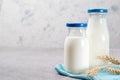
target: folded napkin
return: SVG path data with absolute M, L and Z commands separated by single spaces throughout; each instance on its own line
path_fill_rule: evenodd
M 66 76 L 73 78 L 81 79 L 86 80 L 120 80 L 120 75 L 114 74 L 110 72 L 109 72 L 104 68 L 103 68 L 96 74 L 92 76 L 88 76 L 84 74 L 72 74 L 66 71 L 65 70 L 62 64 L 59 64 L 55 66 L 55 70 L 61 75 Z M 116 68 L 114 67 L 119 68 L 120 68 L 120 66 L 116 65 L 114 65 L 110 66 Z

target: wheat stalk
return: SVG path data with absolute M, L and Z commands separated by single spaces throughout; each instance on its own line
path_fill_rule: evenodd
M 95 67 L 85 72 L 86 75 L 90 76 L 96 74 L 100 69 L 100 67 Z
M 120 65 L 120 60 L 117 59 L 111 56 L 105 55 L 101 56 L 98 56 L 98 58 L 104 60 L 104 61 L 108 61 L 114 64 L 119 65 Z
M 107 68 L 107 70 L 111 72 L 116 74 L 120 74 L 120 69 L 114 68 Z

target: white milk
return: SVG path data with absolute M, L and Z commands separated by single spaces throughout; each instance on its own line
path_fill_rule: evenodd
M 87 35 L 89 39 L 90 56 L 90 68 L 96 66 L 103 65 L 104 62 L 103 62 L 97 58 L 97 56 L 104 55 L 108 55 L 109 53 L 109 35 L 107 27 L 106 19 L 104 15 L 106 14 L 99 14 L 95 13 L 97 14 L 91 14 L 90 18 L 89 19 L 88 24 Z
M 89 48 L 88 43 L 87 39 L 88 41 L 88 39 L 84 37 L 73 36 L 70 36 L 66 37 L 64 45 L 64 66 L 67 71 L 73 73 L 81 73 L 88 69 L 89 67 L 89 50 L 88 46 Z

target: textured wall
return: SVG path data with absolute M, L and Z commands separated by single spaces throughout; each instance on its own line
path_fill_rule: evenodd
M 2 5 L 0 20 L 0 47 L 24 47 L 55 47 L 62 48 L 63 46 L 63 44 L 66 33 L 65 23 L 67 22 L 74 21 L 74 22 L 87 21 L 88 16 L 87 11 L 88 8 L 100 7 L 104 7 L 109 9 L 109 13 L 107 17 L 108 19 L 108 26 L 110 34 L 110 47 L 115 49 L 119 48 L 120 49 L 120 24 L 120 0 L 3 0 Z

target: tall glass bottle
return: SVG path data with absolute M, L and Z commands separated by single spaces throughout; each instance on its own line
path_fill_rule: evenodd
M 105 62 L 103 62 L 97 58 L 99 57 L 97 56 L 105 55 L 109 55 L 109 34 L 107 26 L 106 17 L 106 15 L 108 11 L 107 9 L 89 9 L 88 11 L 89 15 L 88 26 L 87 30 L 87 34 L 89 41 L 90 57 L 90 67 L 98 66 L 103 64 Z

